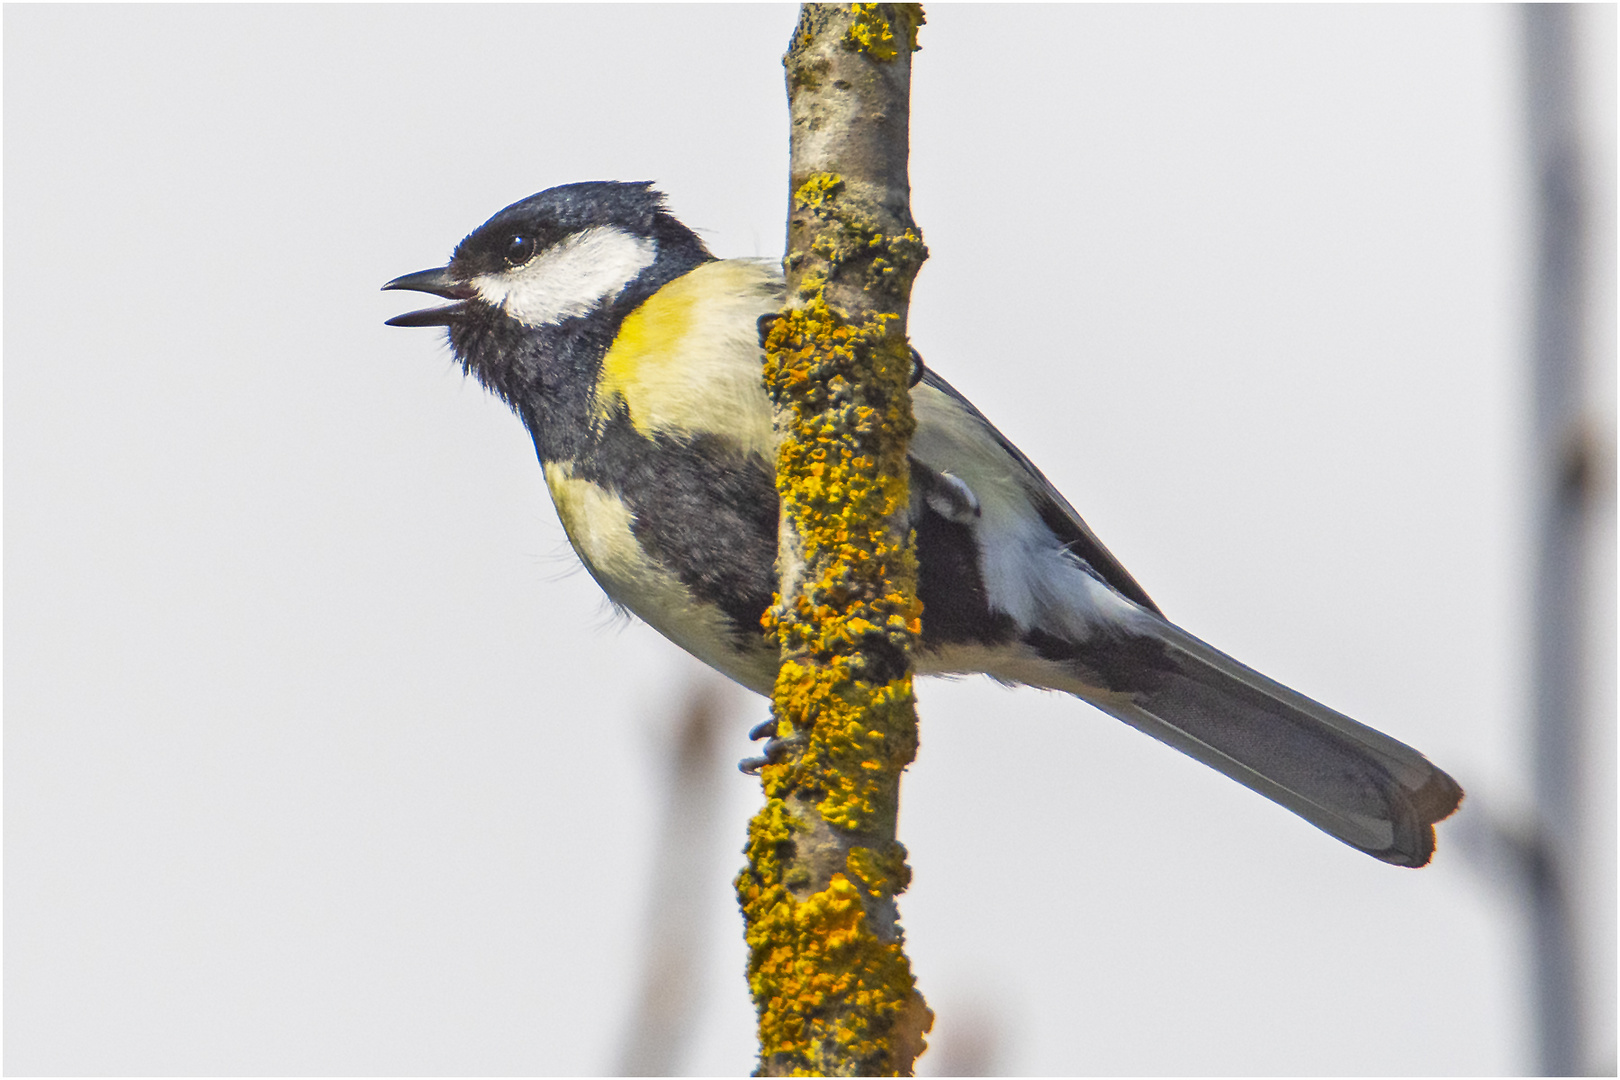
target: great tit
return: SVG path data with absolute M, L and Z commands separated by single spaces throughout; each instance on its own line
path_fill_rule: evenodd
M 780 309 L 785 291 L 780 266 L 767 260 L 718 259 L 673 215 L 650 183 L 590 182 L 553 187 L 504 208 L 460 242 L 446 266 L 398 277 L 382 287 L 431 293 L 451 303 L 390 318 L 389 326 L 446 327 L 454 355 L 466 371 L 513 409 L 530 433 L 562 526 L 585 567 L 612 600 L 700 659 L 751 690 L 769 695 L 779 660 L 762 637 L 761 616 L 774 597 L 778 523 L 772 412 L 763 383 L 758 320 Z M 1462 789 L 1420 753 L 1245 666 L 1171 623 L 1042 473 L 952 386 L 919 361 L 912 397 L 917 424 L 911 446 L 911 520 L 917 547 L 923 632 L 914 660 L 919 673 L 983 673 L 1001 682 L 1062 690 L 1219 770 L 1353 847 L 1394 865 L 1422 867 L 1434 852 L 1434 825 L 1459 806 Z

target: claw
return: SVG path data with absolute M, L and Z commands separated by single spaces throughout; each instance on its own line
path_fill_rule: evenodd
M 763 738 L 774 737 L 778 729 L 777 719 L 773 716 L 751 728 L 748 733 L 749 741 L 757 741 Z
M 750 733 L 751 738 L 770 736 L 762 749 L 762 756 L 747 758 L 739 762 L 739 769 L 746 774 L 755 775 L 766 765 L 778 764 L 788 756 L 792 748 L 805 742 L 807 737 L 801 733 L 788 738 L 779 738 L 774 735 L 775 725 L 774 720 L 756 726 Z

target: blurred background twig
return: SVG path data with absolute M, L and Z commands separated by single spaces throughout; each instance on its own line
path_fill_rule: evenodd
M 670 743 L 659 759 L 666 764 L 650 882 L 640 977 L 616 1072 L 628 1076 L 674 1075 L 679 1071 L 701 1001 L 708 956 L 706 927 L 712 923 L 701 906 L 707 892 L 702 887 L 705 872 L 714 870 L 720 802 L 719 778 L 740 741 L 725 739 L 722 724 L 728 717 L 720 702 L 719 675 L 695 678 L 682 693 Z

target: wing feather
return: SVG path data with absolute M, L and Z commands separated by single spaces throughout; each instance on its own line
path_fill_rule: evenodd
M 1158 607 L 1041 471 L 962 395 L 932 369 L 925 369 L 921 380 L 912 391 L 918 426 L 912 445 L 912 455 L 932 469 L 961 478 L 982 502 L 1022 502 L 1072 555 L 1084 561 L 1108 585 L 1138 605 L 1162 615 Z M 1019 506 L 1007 506 L 1008 513 L 1018 515 Z

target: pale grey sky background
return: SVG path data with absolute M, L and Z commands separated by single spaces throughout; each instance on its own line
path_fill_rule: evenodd
M 439 335 L 382 326 L 403 304 L 381 282 L 441 262 L 457 239 L 504 205 L 557 182 L 653 178 L 721 256 L 779 254 L 786 198 L 786 112 L 779 60 L 796 14 L 783 7 L 7 7 L 5 18 L 5 1069 L 12 1073 L 590 1073 L 613 1067 L 634 984 L 669 711 L 697 666 L 642 625 L 616 628 L 563 541 L 522 425 L 455 370 Z M 1251 664 L 1418 747 L 1504 815 L 1528 800 L 1525 680 L 1528 209 L 1517 14 L 1511 7 L 986 7 L 931 6 L 913 81 L 913 208 L 932 251 L 913 298 L 912 335 L 922 353 L 1031 455 L 1173 618 Z M 1449 824 L 1428 870 L 1378 865 L 1203 767 L 1069 699 L 970 681 L 922 685 L 922 751 L 905 784 L 902 830 L 916 875 L 901 908 L 941 1053 L 975 1022 L 1001 1031 L 998 1068 L 1013 1073 L 1502 1073 L 1528 1068 L 1522 936 L 1508 897 L 1464 858 Z M 705 873 L 712 950 L 687 1069 L 745 1074 L 754 1055 L 741 929 L 729 887 L 758 785 L 728 767 L 717 779 L 725 824 Z M 1585 904 L 1599 971 L 1592 1020 L 1614 1061 L 1613 771 Z M 1600 150 L 1613 192 L 1613 7 L 1588 11 Z M 764 702 L 736 693 L 728 760 L 745 756 Z

